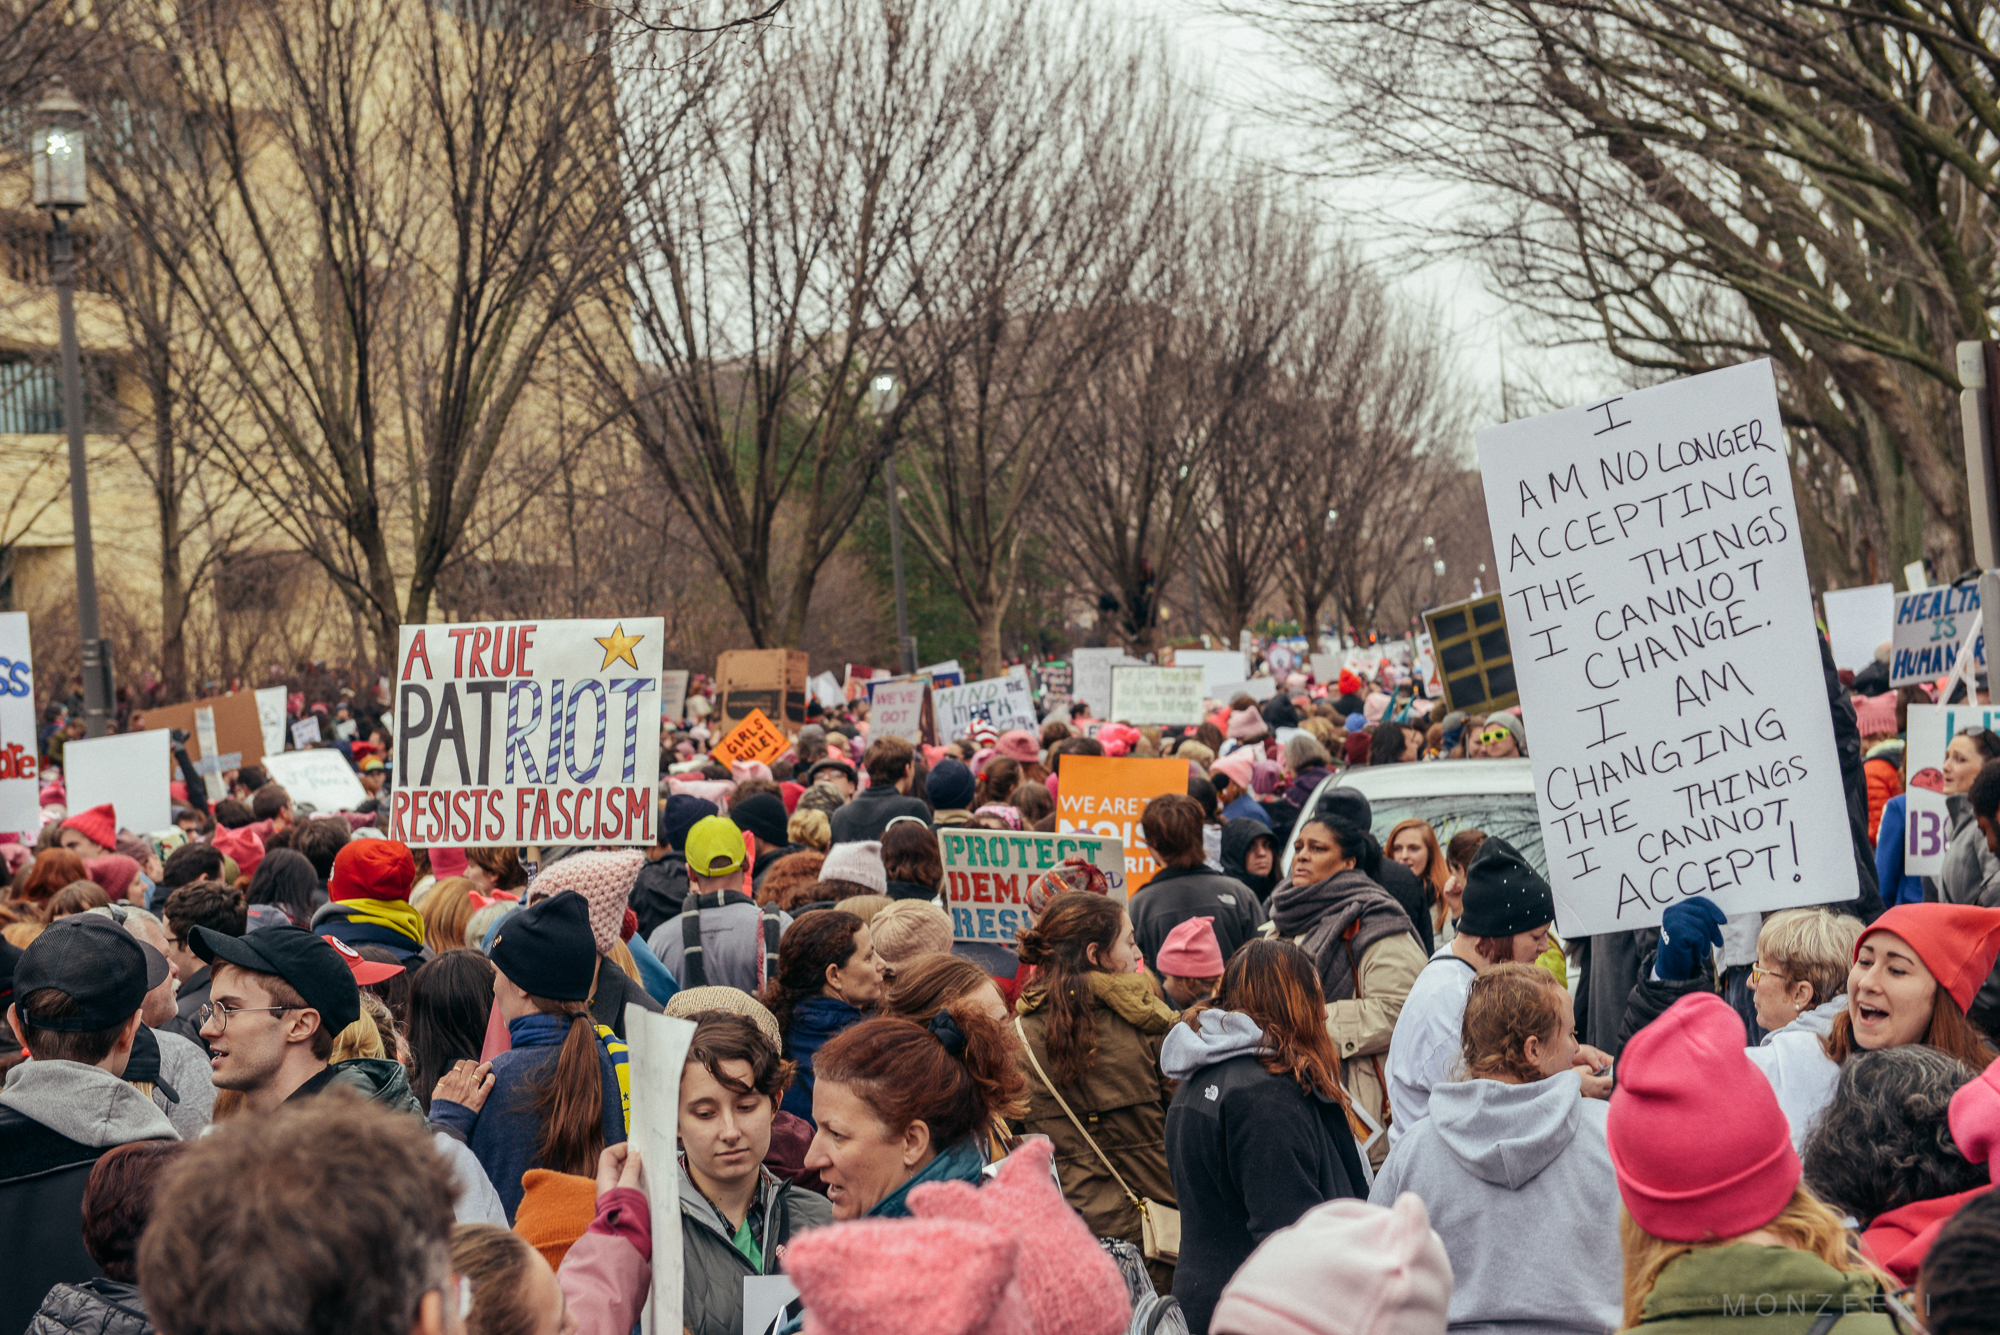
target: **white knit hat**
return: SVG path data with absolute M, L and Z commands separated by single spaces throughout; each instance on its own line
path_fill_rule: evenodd
M 886 873 L 881 854 L 882 845 L 879 839 L 835 844 L 828 850 L 818 876 L 819 881 L 843 881 L 864 886 L 875 894 L 886 895 L 888 891 Z
M 1271 1235 L 1246 1261 L 1222 1293 L 1209 1324 L 1210 1335 L 1445 1335 L 1454 1276 L 1442 1241 L 1431 1227 L 1421 1198 L 1404 1191 L 1391 1209 L 1352 1199 L 1333 1200 L 1308 1211 L 1298 1222 Z

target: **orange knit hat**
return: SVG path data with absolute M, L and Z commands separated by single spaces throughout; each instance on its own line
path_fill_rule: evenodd
M 516 1212 L 514 1230 L 541 1253 L 553 1270 L 559 1268 L 570 1247 L 586 1232 L 596 1215 L 596 1183 L 593 1178 L 561 1173 L 545 1169 L 529 1169 L 523 1176 L 524 1193 Z

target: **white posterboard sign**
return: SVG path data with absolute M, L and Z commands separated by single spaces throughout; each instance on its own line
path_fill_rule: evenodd
M 899 737 L 917 746 L 924 741 L 922 725 L 926 693 L 930 690 L 928 680 L 920 677 L 895 681 L 872 680 L 868 682 L 870 737 L 877 740 L 889 736 Z
M 0 830 L 19 832 L 32 838 L 40 827 L 39 788 L 39 749 L 28 614 L 24 612 L 0 612 Z
M 1693 895 L 1709 895 L 1726 914 L 1847 900 L 1857 895 L 1856 870 L 1772 368 L 1761 360 L 1481 431 L 1478 448 L 1536 785 L 1559 931 L 1565 938 L 1659 925 L 1664 909 Z
M 285 747 L 288 689 L 283 685 L 255 689 L 254 694 L 263 742 L 263 750 L 266 755 L 281 753 Z
M 1952 705 L 1908 705 L 1906 715 L 1904 774 L 1906 787 L 1915 787 L 1917 777 L 1927 770 L 1934 771 L 1938 782 L 1942 782 L 1941 767 L 1949 740 L 1969 728 L 2000 730 L 2000 706 L 1961 703 Z
M 1981 671 L 1985 666 L 1983 632 L 1977 628 L 1981 610 L 1977 583 L 1939 586 L 1895 597 L 1892 628 L 1891 685 L 1897 687 L 1935 680 L 1953 671 L 1968 628 L 1973 636 L 1975 663 Z
M 661 675 L 661 717 L 663 721 L 677 726 L 684 719 L 691 673 L 688 669 L 664 671 Z
M 1331 688 L 1336 684 L 1340 673 L 1344 665 L 1344 655 L 1337 652 L 1314 652 L 1309 659 L 1310 671 L 1317 684 Z
M 1143 666 L 1142 660 L 1131 657 L 1121 648 L 1078 648 L 1071 653 L 1071 661 L 1074 677 L 1070 700 L 1086 703 L 1097 717 L 1108 717 L 1111 684 L 1109 671 L 1113 665 Z
M 1119 665 L 1112 669 L 1109 717 L 1115 721 L 1141 725 L 1199 725 L 1203 719 L 1203 669 L 1200 665 L 1161 667 Z
M 1904 871 L 1905 876 L 1941 876 L 1949 835 L 1950 821 L 1946 797 L 1942 792 L 1923 787 L 1910 787 L 1905 794 Z M 1883 886 L 1885 900 L 1894 893 L 1896 886 Z
M 1002 676 L 934 690 L 933 695 L 937 733 L 941 740 L 949 741 L 968 736 L 975 721 L 984 720 L 999 732 L 1020 729 L 1035 731 L 1039 726 L 1029 681 L 1022 677 Z
M 272 781 L 284 788 L 295 805 L 309 804 L 317 814 L 356 810 L 368 798 L 368 794 L 345 757 L 337 749 L 321 748 L 308 750 L 266 754 L 263 764 Z
M 1269 700 L 1276 694 L 1277 683 L 1272 677 L 1258 677 L 1246 680 L 1223 683 L 1214 688 L 1214 693 L 1207 696 L 1226 706 L 1235 695 L 1246 694 L 1260 703 Z
M 694 1021 L 648 1012 L 636 1004 L 627 1003 L 625 1018 L 630 1094 L 629 1144 L 640 1154 L 654 1247 L 650 1292 L 642 1312 L 642 1330 L 668 1335 L 683 1330 L 684 1266 L 677 1141 L 680 1084 L 688 1050 L 698 1026 Z
M 1882 583 L 1858 588 L 1826 591 L 1822 597 L 1829 642 L 1836 667 L 1858 672 L 1872 662 L 1878 646 L 1891 641 L 1896 598 L 1893 585 Z
M 317 715 L 310 715 L 291 724 L 291 735 L 294 747 L 304 749 L 321 741 L 322 739 Z
M 1034 916 L 1028 905 L 1028 893 L 1042 876 L 1072 857 L 1083 857 L 1105 873 L 1113 899 L 1127 899 L 1125 851 L 1121 839 L 1088 834 L 991 831 L 962 827 L 938 831 L 943 870 L 942 891 L 952 917 L 954 940 L 1012 945 L 1021 931 L 1033 925 Z
M 112 804 L 118 829 L 144 834 L 171 827 L 170 764 L 170 731 L 159 729 L 68 742 L 64 750 L 65 787 L 70 811 L 79 812 L 106 803 Z
M 655 843 L 664 619 L 656 617 L 402 626 L 396 673 L 396 788 L 390 798 L 389 837 L 414 847 L 563 844 L 649 846 Z
M 1173 663 L 1175 667 L 1200 667 L 1202 675 L 1203 690 L 1212 698 L 1215 686 L 1242 680 L 1249 673 L 1247 656 L 1236 650 L 1211 650 L 1175 649 Z
M 828 671 L 808 678 L 808 688 L 824 710 L 838 709 L 846 702 L 841 684 L 832 672 Z

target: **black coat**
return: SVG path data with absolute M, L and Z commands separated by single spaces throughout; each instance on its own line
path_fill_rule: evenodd
M 1202 867 L 1162 869 L 1131 898 L 1128 908 L 1140 950 L 1148 964 L 1155 960 L 1169 933 L 1184 920 L 1211 915 L 1218 942 L 1225 963 L 1240 946 L 1255 936 L 1266 915 L 1255 894 L 1240 882 Z
M 608 1027 L 621 1039 L 625 1038 L 625 1009 L 628 1002 L 636 1004 L 649 1013 L 663 1013 L 663 1007 L 639 984 L 635 982 L 610 958 L 605 957 L 600 962 L 598 983 L 591 1010 L 594 1022 Z M 646 943 L 637 937 L 640 949 L 647 949 Z
M 1204 1335 L 1221 1291 L 1245 1260 L 1271 1233 L 1295 1223 L 1308 1209 L 1336 1198 L 1367 1198 L 1367 1186 L 1357 1146 L 1340 1107 L 1305 1092 L 1293 1078 L 1269 1073 L 1255 1056 L 1245 1054 L 1199 1069 L 1182 1082 L 1167 1112 L 1165 1140 L 1182 1225 L 1181 1246 L 1173 1287 L 1193 1335 Z
M 1411 920 L 1413 929 L 1427 959 L 1436 951 L 1426 883 L 1408 868 L 1384 855 L 1373 879 L 1405 909 Z
M 90 1171 L 106 1149 L 82 1144 L 12 1109 L 0 1107 L 0 1259 L 0 1332 L 24 1331 L 35 1316 L 44 1296 L 54 1285 L 100 1277 L 102 1272 L 84 1247 L 81 1230 L 81 1204 Z
M 28 1329 L 28 1335 L 151 1335 L 153 1327 L 137 1288 L 133 1285 L 102 1278 L 59 1284 L 49 1290 Z
M 932 809 L 919 798 L 898 793 L 893 786 L 874 786 L 863 790 L 830 816 L 831 839 L 833 843 L 861 842 L 880 839 L 889 822 L 899 816 L 912 815 L 929 825 Z
M 682 913 L 688 889 L 688 875 L 684 853 L 672 850 L 657 861 L 648 862 L 639 872 L 627 902 L 639 919 L 638 936 L 648 940 L 657 927 Z

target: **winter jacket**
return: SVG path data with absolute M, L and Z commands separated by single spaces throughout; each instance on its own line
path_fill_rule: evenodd
M 1412 930 L 1426 959 L 1435 951 L 1437 944 L 1432 923 L 1429 885 L 1403 864 L 1385 857 L 1380 862 L 1375 878 L 1379 885 L 1402 906 L 1411 919 Z
M 1162 1072 L 1181 1082 L 1167 1113 L 1165 1140 L 1183 1234 L 1173 1289 L 1193 1335 L 1204 1335 L 1223 1287 L 1262 1241 L 1326 1200 L 1364 1196 L 1366 1180 L 1361 1158 L 1341 1107 L 1303 1089 L 1293 1077 L 1267 1072 L 1257 1055 L 1264 1045 L 1263 1032 L 1247 1014 L 1204 1011 L 1199 1033 L 1183 1023 L 1172 1028 L 1162 1046 Z
M 1285 799 L 1294 806 L 1303 808 L 1310 799 L 1319 785 L 1330 776 L 1332 771 L 1324 765 L 1312 765 L 1298 772 L 1285 794 Z
M 578 1319 L 577 1335 L 628 1335 L 639 1326 L 641 1311 L 650 1292 L 652 1243 L 649 1205 L 643 1192 L 634 1188 L 615 1188 L 598 1197 L 596 1217 L 565 1255 L 556 1277 L 571 1313 Z
M 123 1076 L 128 1083 L 152 1083 L 151 1101 L 167 1114 L 182 1140 L 191 1140 L 210 1124 L 216 1094 L 208 1058 L 203 1048 L 176 1033 L 142 1027 L 136 1032 L 132 1053 Z
M 1224 823 L 1237 819 L 1251 819 L 1271 829 L 1271 818 L 1262 805 L 1248 792 L 1242 794 L 1221 809 L 1219 815 Z
M 1089 1066 L 1079 1082 L 1058 1084 L 1061 1095 L 1133 1193 L 1169 1206 L 1174 1203 L 1173 1183 L 1166 1159 L 1164 1135 L 1172 1088 L 1158 1069 L 1161 1044 L 1180 1016 L 1160 1001 L 1143 975 L 1094 972 L 1087 975 L 1093 1032 Z M 1139 1212 L 1061 1107 L 1025 1056 L 1017 1062 L 1027 1082 L 1027 1111 L 1017 1125 L 1019 1133 L 1045 1135 L 1053 1142 L 1057 1169 L 1067 1200 L 1083 1217 L 1094 1236 L 1144 1242 Z M 1047 1048 L 1048 995 L 1039 983 L 1031 985 L 1017 1005 L 1028 1048 L 1050 1080 L 1057 1079 Z
M 1878 744 L 1869 750 L 1862 766 L 1867 796 L 1868 829 L 1871 833 L 1879 829 L 1883 810 L 1889 799 L 1902 793 L 1901 764 L 1903 745 L 1900 740 L 1890 740 Z
M 592 999 L 591 1013 L 594 1023 L 610 1028 L 620 1039 L 625 1037 L 626 1006 L 629 1002 L 652 1014 L 662 1014 L 664 1007 L 608 957 L 603 957 L 600 962 L 596 991 Z
M 99 1067 L 58 1060 L 29 1060 L 8 1070 L 0 1100 L 0 1257 L 5 1257 L 4 1282 L 0 1282 L 0 1331 L 25 1331 L 49 1289 L 60 1283 L 85 1281 L 102 1274 L 83 1246 L 80 1224 L 82 1199 L 91 1168 L 105 1150 L 135 1141 L 180 1139 L 168 1118 L 136 1088 Z
M 1163 868 L 1131 898 L 1128 907 L 1140 951 L 1146 962 L 1155 959 L 1172 929 L 1189 918 L 1211 916 L 1224 962 L 1243 944 L 1254 937 L 1266 916 L 1255 894 L 1239 882 L 1203 868 L 1168 868 Z
M 1649 959 L 1657 946 L 1658 929 L 1648 928 L 1583 937 L 1575 943 L 1583 979 L 1575 1000 L 1578 1039 L 1616 1057 L 1621 1050 L 1620 1033 L 1633 988 L 1650 971 L 1641 969 L 1642 956 Z
M 648 941 L 659 926 L 682 911 L 688 888 L 688 873 L 684 854 L 675 850 L 641 868 L 627 902 L 638 918 L 638 935 Z
M 1821 633 L 1818 644 L 1823 678 L 1847 807 L 1850 840 L 1859 890 L 1855 899 L 1828 906 L 1861 918 L 1867 924 L 1885 911 L 1876 878 L 1868 819 L 1868 801 L 1856 715 L 1850 694 L 1840 681 L 1827 637 Z
M 1841 1068 L 1827 1054 L 1822 1040 L 1830 1033 L 1834 1016 L 1846 1008 L 1849 999 L 1843 994 L 1765 1036 L 1761 1043 L 1746 1050 L 1748 1058 L 1766 1075 L 1788 1120 L 1794 1149 L 1801 1151 L 1808 1136 L 1835 1094 Z
M 1370 1201 L 1389 1207 L 1402 1191 L 1414 1191 L 1424 1202 L 1452 1264 L 1450 1330 L 1500 1333 L 1510 1329 L 1597 1335 L 1618 1325 L 1622 1308 L 1622 1250 L 1615 1226 L 1621 1202 L 1606 1140 L 1607 1102 L 1583 1098 L 1578 1074 L 1568 1071 L 1531 1084 L 1511 1085 L 1485 1078 L 1447 1082 L 1430 1091 L 1429 1116 L 1400 1140 L 1374 1182 Z M 1520 1264 L 1524 1255 L 1541 1258 L 1534 1267 Z
M 395 955 L 398 961 L 413 969 L 435 957 L 435 953 L 425 946 L 420 938 L 414 939 L 407 933 L 383 922 L 367 920 L 368 906 L 377 902 L 370 899 L 327 903 L 314 912 L 309 929 L 316 934 L 330 936 L 356 948 L 366 945 L 379 946 Z
M 1278 879 L 1277 841 L 1271 829 L 1253 820 L 1232 820 L 1221 828 L 1219 843 L 1219 864 L 1223 875 L 1237 881 L 1252 890 L 1262 904 L 1267 905 Z M 1246 860 L 1260 839 L 1273 849 L 1272 868 L 1261 876 L 1253 876 L 1247 869 Z
M 775 973 L 775 952 L 766 950 L 763 929 L 763 909 L 736 892 L 729 892 L 720 905 L 705 895 L 698 915 L 705 985 L 731 986 L 754 994 L 762 985 L 761 963 Z M 646 944 L 683 987 L 700 985 L 690 975 L 686 956 L 686 911 L 656 928 Z M 780 936 L 791 926 L 792 915 L 780 912 L 776 916 Z
M 423 1109 L 409 1085 L 405 1069 L 398 1061 L 375 1058 L 354 1058 L 327 1066 L 288 1096 L 287 1102 L 310 1098 L 337 1086 L 349 1089 L 389 1108 L 422 1117 Z
M 1896 1335 L 1897 1328 L 1882 1308 L 1879 1283 L 1870 1273 L 1842 1273 L 1810 1254 L 1781 1247 L 1738 1243 L 1692 1250 L 1667 1263 L 1643 1303 L 1641 1325 L 1632 1329 L 1648 1335 L 1807 1335 L 1826 1314 L 1840 1314 L 1823 1335 Z
M 830 816 L 831 839 L 833 843 L 862 842 L 879 839 L 890 821 L 898 816 L 911 815 L 930 824 L 931 808 L 920 798 L 898 793 L 893 785 L 875 785 L 862 790 Z
M 1446 946 L 1440 946 L 1415 980 L 1404 1000 L 1384 1063 L 1385 1084 L 1391 1110 L 1388 1140 L 1392 1151 L 1428 1117 L 1431 1092 L 1454 1079 L 1461 1059 L 1463 1014 L 1477 970 Z
M 429 1119 L 434 1129 L 444 1131 L 468 1145 L 487 1175 L 511 1224 L 523 1193 L 522 1177 L 530 1168 L 550 1166 L 541 1162 L 536 1148 L 541 1122 L 534 1105 L 540 1084 L 553 1069 L 570 1026 L 560 1017 L 535 1014 L 512 1019 L 507 1026 L 513 1047 L 492 1057 L 493 1087 L 479 1112 L 447 1099 L 433 1099 Z M 615 1065 L 601 1040 L 597 1044 L 603 1103 L 603 1133 L 606 1146 L 624 1143 L 627 1138 L 623 1098 Z
M 744 1317 L 744 1280 L 750 1276 L 782 1274 L 779 1252 L 796 1235 L 832 1222 L 830 1203 L 811 1192 L 785 1184 L 760 1169 L 759 1203 L 752 1216 L 762 1218 L 757 1240 L 762 1263 L 755 1266 L 731 1241 L 735 1231 L 703 1196 L 684 1167 L 679 1177 L 684 1277 L 681 1324 L 694 1335 L 740 1335 Z
M 99 1277 L 74 1283 L 58 1284 L 48 1291 L 28 1328 L 28 1335 L 151 1335 L 153 1328 L 137 1286 Z
M 1907 819 L 1907 794 L 1899 793 L 1888 800 L 1883 807 L 1876 833 L 1876 863 L 1879 883 L 1885 904 L 1891 907 L 1901 903 L 1919 903 L 1924 901 L 1924 878 L 1904 874 L 1904 838 Z
M 1993 1190 L 1991 1183 L 1962 1193 L 1914 1202 L 1877 1216 L 1860 1236 L 1865 1253 L 1905 1285 L 1914 1285 L 1932 1243 L 1949 1219 L 1971 1201 Z
M 1976 819 L 1972 818 L 1969 797 L 1956 794 L 1946 799 L 1953 818 L 1951 839 L 1947 847 L 1942 873 L 1937 880 L 1938 899 L 1945 903 L 2000 907 L 2000 859 L 1993 854 Z M 2000 966 L 1996 966 L 1975 996 L 1969 1011 L 1986 1018 L 2000 1009 Z
M 812 995 L 795 1004 L 784 1034 L 784 1056 L 796 1065 L 796 1073 L 780 1107 L 816 1127 L 812 1114 L 813 1064 L 816 1053 L 827 1041 L 865 1018 L 860 1010 L 837 998 Z
M 1619 1051 L 1640 1030 L 1660 1017 L 1681 997 L 1700 991 L 1714 991 L 1716 985 L 1712 967 L 1699 967 L 1693 977 L 1677 980 L 1666 980 L 1654 976 L 1657 957 L 1657 939 L 1651 947 L 1642 952 L 1639 962 L 1640 977 L 1629 993 L 1617 1038 Z

